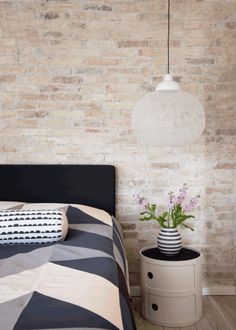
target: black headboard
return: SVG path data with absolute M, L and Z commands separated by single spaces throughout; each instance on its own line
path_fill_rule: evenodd
M 83 204 L 103 209 L 111 214 L 115 215 L 115 167 L 108 165 L 0 165 L 0 201 L 20 201 L 32 203 L 40 202 L 43 203 L 74 203 Z

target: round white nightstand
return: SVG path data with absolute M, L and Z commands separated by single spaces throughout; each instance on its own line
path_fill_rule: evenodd
M 140 251 L 141 257 L 141 290 L 142 312 L 143 317 L 149 321 L 158 325 L 175 327 L 186 326 L 196 323 L 202 317 L 202 297 L 201 274 L 201 253 L 195 250 L 187 248 L 182 248 L 181 252 L 175 256 L 169 257 L 161 254 L 157 247 L 145 248 Z

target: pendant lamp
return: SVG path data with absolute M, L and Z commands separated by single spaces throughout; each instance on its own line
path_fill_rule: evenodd
M 191 94 L 181 90 L 179 84 L 175 81 L 173 79 L 169 71 L 169 50 L 170 28 L 170 0 L 168 0 L 168 26 L 167 49 L 167 73 L 162 82 L 158 84 L 154 92 L 149 93 L 137 102 L 132 115 L 132 125 L 135 133 L 140 143 L 149 146 L 180 146 L 192 144 L 194 142 L 201 136 L 205 126 L 205 116 L 203 107 L 197 99 Z

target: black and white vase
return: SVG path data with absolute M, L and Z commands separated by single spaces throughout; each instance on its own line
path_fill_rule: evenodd
M 182 242 L 180 233 L 179 232 L 176 228 L 161 228 L 161 230 L 158 236 L 157 241 L 158 248 L 160 252 L 168 256 L 172 256 L 175 255 L 180 252 L 182 246 Z

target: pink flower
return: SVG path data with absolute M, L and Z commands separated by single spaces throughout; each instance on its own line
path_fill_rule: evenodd
M 177 206 L 177 204 L 181 205 L 184 201 L 186 197 L 188 188 L 186 184 L 183 184 L 182 188 L 180 188 L 179 193 L 176 199 L 175 203 Z
M 141 212 L 145 212 L 147 210 L 148 204 L 147 200 L 138 193 L 135 193 L 133 196 L 134 200 L 137 202 L 141 209 Z
M 169 209 L 171 210 L 177 205 L 182 205 L 182 204 L 186 198 L 188 188 L 186 184 L 182 184 L 184 185 L 181 187 L 177 196 L 175 196 L 173 192 L 169 192 L 169 199 L 168 203 L 169 205 Z
M 174 207 L 175 205 L 175 197 L 173 192 L 171 192 L 173 191 L 169 192 L 169 195 L 168 206 L 171 211 Z
M 197 204 L 200 197 L 200 195 L 199 195 L 191 199 L 190 200 L 190 201 L 183 206 L 183 211 L 187 213 L 191 212 L 195 207 Z

